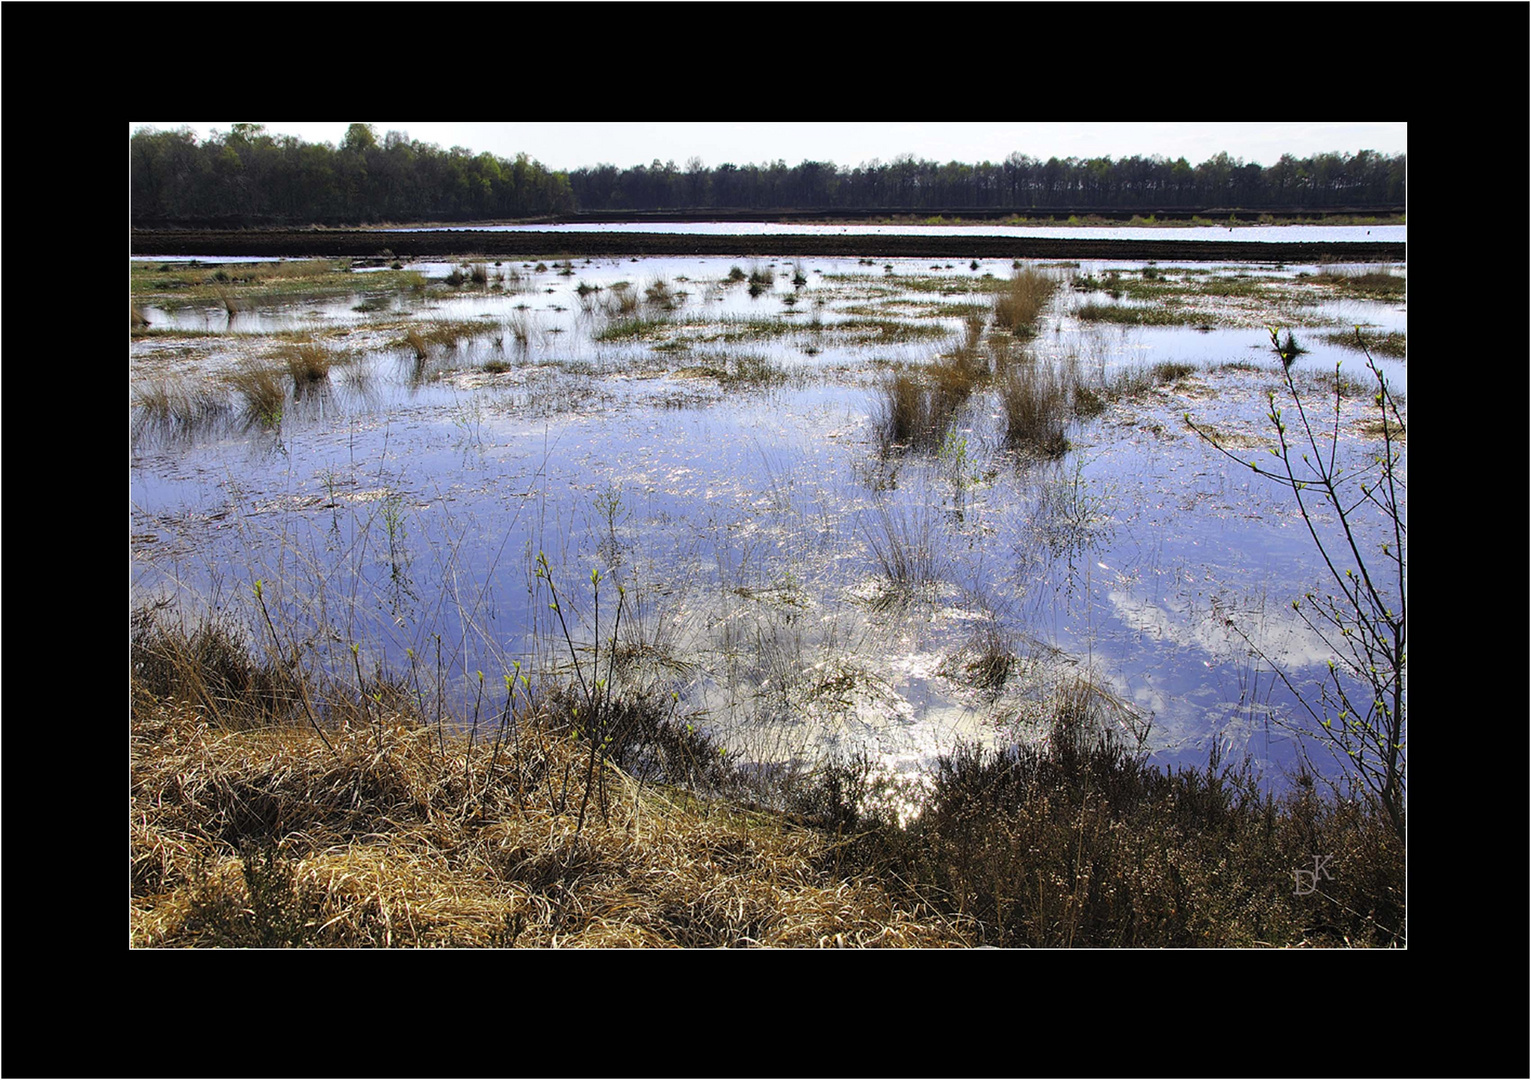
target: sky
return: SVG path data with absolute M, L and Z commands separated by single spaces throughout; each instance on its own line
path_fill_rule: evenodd
M 706 166 L 760 164 L 782 160 L 791 167 L 810 159 L 848 168 L 876 160 L 887 162 L 903 154 L 941 162 L 1000 162 L 1014 151 L 1033 158 L 1162 156 L 1171 160 L 1184 156 L 1193 167 L 1222 151 L 1249 164 L 1272 165 L 1285 153 L 1301 158 L 1324 152 L 1354 153 L 1365 148 L 1389 155 L 1406 152 L 1406 122 L 1136 122 L 1008 123 L 984 122 L 527 122 L 517 123 L 371 122 L 381 139 L 390 129 L 404 132 L 412 139 L 446 148 L 458 145 L 508 159 L 523 151 L 551 170 L 569 170 L 606 163 L 622 168 L 672 159 L 682 169 L 693 156 Z M 265 122 L 266 129 L 276 135 L 294 135 L 309 143 L 339 143 L 350 122 Z M 230 130 L 233 122 L 130 122 L 130 132 L 146 125 L 166 130 L 189 127 L 200 137 Z

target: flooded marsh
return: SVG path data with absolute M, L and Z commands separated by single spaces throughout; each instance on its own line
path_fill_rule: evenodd
M 617 684 L 672 694 L 682 716 L 746 759 L 771 766 L 868 752 L 889 771 L 914 773 L 959 743 L 1007 744 L 1041 738 L 1052 701 L 1084 685 L 1115 721 L 1167 763 L 1205 763 L 1210 750 L 1249 756 L 1274 781 L 1295 759 L 1282 719 L 1299 706 L 1251 643 L 1308 689 L 1326 678 L 1328 652 L 1289 606 L 1323 579 L 1324 567 L 1289 492 L 1237 465 L 1191 429 L 1186 417 L 1228 449 L 1258 457 L 1276 446 L 1266 394 L 1282 390 L 1283 358 L 1272 351 L 1267 326 L 1294 334 L 1296 383 L 1337 430 L 1336 452 L 1361 470 L 1380 445 L 1357 325 L 1396 393 L 1407 393 L 1402 267 L 996 260 L 662 258 L 357 263 L 145 260 L 130 263 L 130 608 L 163 602 L 190 620 L 220 612 L 259 632 L 255 582 L 284 638 L 324 669 L 405 672 L 468 715 L 479 679 L 524 670 L 557 681 L 598 656 Z

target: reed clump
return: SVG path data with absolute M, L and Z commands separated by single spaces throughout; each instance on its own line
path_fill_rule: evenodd
M 1036 334 L 1038 320 L 1059 287 L 1058 279 L 1044 271 L 1030 266 L 1023 266 L 1013 271 L 1007 286 L 995 297 L 994 310 L 995 323 L 1001 328 L 1018 337 L 1026 337 Z
M 247 422 L 273 428 L 280 425 L 288 393 L 286 371 L 267 362 L 247 361 L 242 363 L 224 378 L 242 401 L 244 415 Z
M 332 367 L 341 360 L 339 356 L 328 344 L 311 337 L 305 336 L 284 346 L 279 353 L 296 387 L 322 382 L 328 378 Z
M 1072 410 L 1071 381 L 1054 365 L 1038 360 L 1011 365 L 1000 385 L 999 396 L 1005 422 L 1004 439 L 1006 445 L 1046 458 L 1057 458 L 1067 452 L 1070 446 L 1066 433 Z
M 130 396 L 134 415 L 131 434 L 136 438 L 152 430 L 169 435 L 185 435 L 201 429 L 227 416 L 230 410 L 228 394 L 217 386 L 190 383 L 183 379 L 161 378 L 133 386 Z

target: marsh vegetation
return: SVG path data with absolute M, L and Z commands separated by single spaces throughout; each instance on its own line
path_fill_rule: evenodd
M 1325 573 L 1288 498 L 1249 479 L 1219 452 L 1271 449 L 1268 392 L 1308 395 L 1334 417 L 1336 460 L 1360 474 L 1384 446 L 1404 478 L 1405 336 L 1401 268 L 1141 264 L 719 259 L 579 260 L 505 262 L 130 264 L 130 560 L 133 930 L 135 944 L 1147 945 L 1396 944 L 1403 940 L 1401 840 L 1353 772 L 1297 735 L 1301 701 L 1331 680 L 1321 643 L 1289 607 Z M 1341 880 L 1318 899 L 1293 896 L 1292 872 L 1334 849 Z M 1367 361 L 1388 365 L 1399 421 L 1373 422 Z M 1339 522 L 1315 509 L 1311 527 L 1332 540 Z M 1358 544 L 1387 539 L 1356 520 Z

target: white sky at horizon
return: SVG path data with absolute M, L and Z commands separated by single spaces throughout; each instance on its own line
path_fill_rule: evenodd
M 1364 149 L 1390 155 L 1406 152 L 1407 123 L 1271 122 L 1046 122 L 1042 123 L 932 122 L 463 122 L 371 122 L 380 139 L 390 130 L 404 131 L 412 139 L 446 148 L 458 146 L 508 159 L 523 151 L 549 169 L 567 171 L 604 164 L 625 168 L 672 160 L 682 169 L 693 156 L 707 166 L 765 164 L 780 160 L 793 167 L 806 160 L 830 162 L 845 170 L 876 160 L 886 163 L 904 154 L 939 162 L 1001 162 L 1014 151 L 1033 158 L 1184 157 L 1193 167 L 1222 151 L 1247 163 L 1271 166 L 1285 153 L 1302 158 L 1325 152 L 1355 153 Z M 350 122 L 264 122 L 264 127 L 274 135 L 294 135 L 309 143 L 339 143 Z M 233 122 L 130 122 L 130 132 L 148 126 L 168 131 L 188 126 L 201 138 L 231 129 Z

